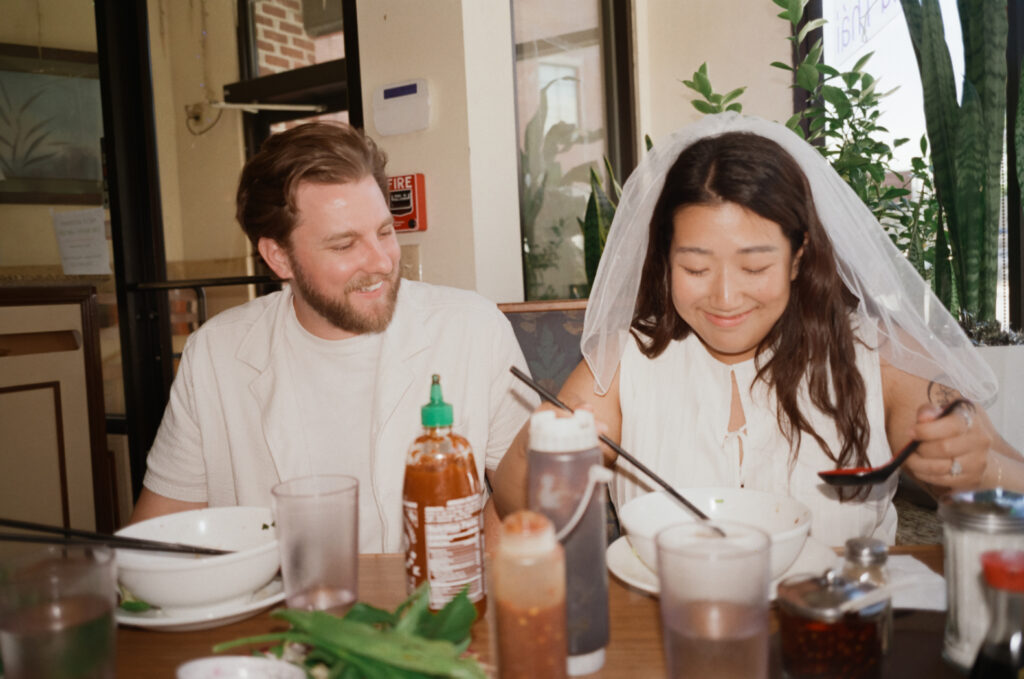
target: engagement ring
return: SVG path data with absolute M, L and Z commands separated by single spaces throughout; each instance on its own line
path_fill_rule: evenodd
M 949 475 L 953 477 L 959 476 L 963 470 L 961 465 L 958 459 L 954 458 L 952 461 L 951 466 L 949 471 Z

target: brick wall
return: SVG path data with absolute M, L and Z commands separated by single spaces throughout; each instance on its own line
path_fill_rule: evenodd
M 263 76 L 317 63 L 315 42 L 304 30 L 302 19 L 302 8 L 299 0 L 261 0 L 253 5 L 253 18 L 256 29 L 257 48 L 259 57 L 259 75 Z

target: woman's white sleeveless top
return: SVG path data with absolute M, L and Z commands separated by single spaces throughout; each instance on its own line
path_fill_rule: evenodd
M 836 490 L 822 482 L 816 472 L 836 468 L 812 436 L 803 433 L 795 460 L 776 420 L 776 393 L 755 380 L 754 359 L 726 366 L 710 355 L 694 332 L 685 339 L 673 342 L 654 360 L 642 355 L 634 341 L 628 341 L 620 366 L 620 397 L 622 416 L 622 447 L 678 488 L 723 486 L 748 488 L 790 495 L 808 506 L 813 514 L 811 536 L 831 546 L 842 546 L 849 537 L 871 536 L 893 544 L 898 520 L 892 501 L 899 475 L 893 475 L 886 483 L 873 486 L 868 497 L 840 502 Z M 892 454 L 885 435 L 884 407 L 879 359 L 870 338 L 865 346 L 857 342 L 856 363 L 866 385 L 868 423 L 871 431 L 868 453 L 872 467 L 890 460 Z M 622 458 L 617 462 L 611 497 L 617 508 L 638 495 L 660 488 Z M 814 407 L 807 396 L 806 380 L 801 388 L 800 410 L 813 428 L 835 453 L 841 449 L 833 420 Z M 737 431 L 729 432 L 732 373 L 736 380 L 746 424 Z

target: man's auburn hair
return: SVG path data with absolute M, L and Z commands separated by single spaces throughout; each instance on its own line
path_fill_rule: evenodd
M 269 137 L 263 144 L 259 152 L 248 161 L 242 171 L 236 198 L 236 218 L 254 246 L 263 238 L 271 238 L 286 247 L 297 220 L 296 191 L 301 182 L 336 184 L 357 182 L 371 175 L 387 196 L 386 155 L 365 133 L 344 123 L 314 122 L 301 125 Z

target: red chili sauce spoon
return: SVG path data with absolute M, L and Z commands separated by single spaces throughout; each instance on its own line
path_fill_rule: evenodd
M 885 464 L 874 468 L 864 467 L 840 469 L 818 472 L 819 477 L 828 485 L 837 486 L 860 486 L 877 484 L 883 482 L 895 472 L 918 447 L 921 441 L 915 439 L 909 442 L 901 451 Z M 972 403 L 965 399 L 956 399 L 941 410 L 938 420 L 946 416 L 959 406 L 974 407 Z

